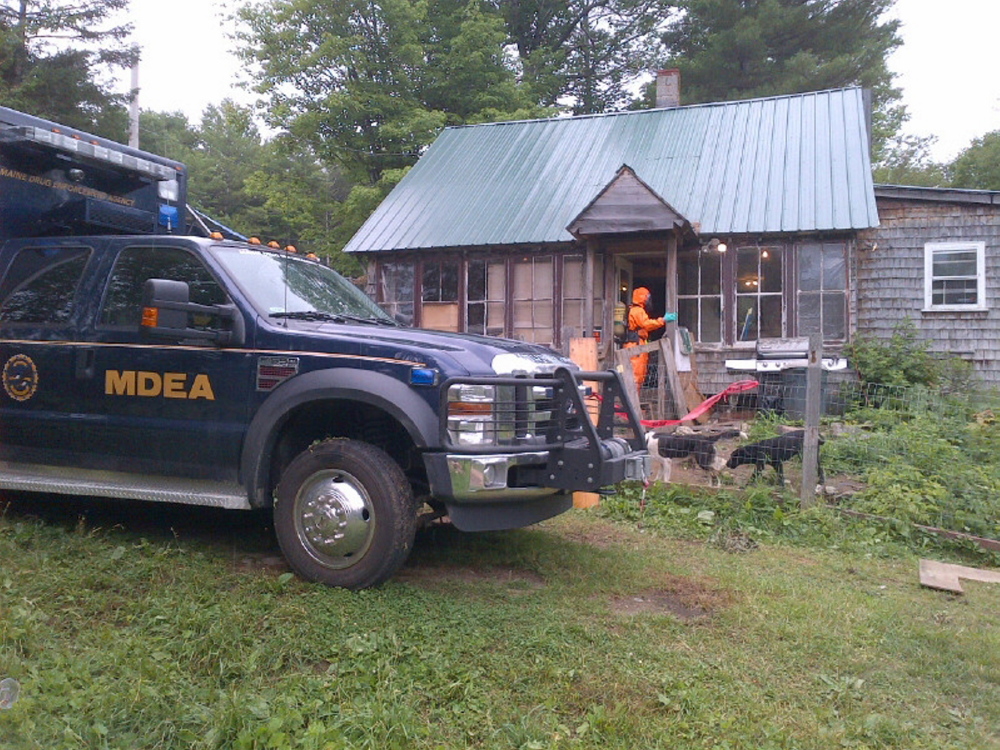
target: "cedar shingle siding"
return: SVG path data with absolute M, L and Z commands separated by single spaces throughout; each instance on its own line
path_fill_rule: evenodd
M 896 324 L 908 317 L 914 322 L 922 336 L 931 342 L 931 351 L 963 358 L 973 363 L 980 378 L 988 385 L 1000 386 L 1000 204 L 1000 194 L 984 191 L 939 191 L 925 189 L 878 186 L 876 190 L 880 227 L 859 233 L 857 265 L 857 333 L 889 338 Z M 967 311 L 924 311 L 925 244 L 942 242 L 983 242 L 985 246 L 985 310 Z M 877 249 L 869 249 L 877 241 Z

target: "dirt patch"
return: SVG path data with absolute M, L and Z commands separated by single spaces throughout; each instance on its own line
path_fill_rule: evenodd
M 443 582 L 478 583 L 487 582 L 502 584 L 510 587 L 512 591 L 527 591 L 541 589 L 545 584 L 545 579 L 533 571 L 507 566 L 476 567 L 438 564 L 418 564 L 407 564 L 394 575 L 394 580 L 424 588 L 433 588 Z
M 671 614 L 685 621 L 692 621 L 708 617 L 728 603 L 728 594 L 715 588 L 708 583 L 697 578 L 680 577 L 664 574 L 655 586 L 643 591 L 628 595 L 613 597 L 608 604 L 614 614 L 628 616 L 642 613 Z
M 236 564 L 236 570 L 243 572 L 251 572 L 264 570 L 277 573 L 289 572 L 291 569 L 283 556 L 263 553 L 250 553 L 240 557 Z
M 709 612 L 698 605 L 692 605 L 684 602 L 678 594 L 671 592 L 653 591 L 629 596 L 617 597 L 611 600 L 610 605 L 613 612 L 618 615 L 632 615 L 644 613 L 663 614 L 671 614 L 685 621 L 697 620 L 708 616 Z

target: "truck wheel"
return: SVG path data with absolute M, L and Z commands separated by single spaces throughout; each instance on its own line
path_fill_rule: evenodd
M 370 444 L 346 439 L 331 439 L 316 444 L 297 456 L 286 468 L 277 487 L 274 511 L 275 530 L 281 549 L 292 568 L 303 578 L 335 587 L 362 589 L 384 582 L 402 565 L 411 550 L 415 534 L 417 515 L 411 489 L 401 469 L 384 451 Z

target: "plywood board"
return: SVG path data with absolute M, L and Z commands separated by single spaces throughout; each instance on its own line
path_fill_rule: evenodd
M 570 340 L 570 359 L 586 372 L 594 372 L 598 370 L 598 348 L 596 339 L 585 337 L 575 337 Z M 586 492 L 573 492 L 573 508 L 590 508 L 598 505 L 600 496 L 596 493 Z M 592 421 L 598 422 L 600 405 L 596 398 L 587 402 L 587 408 Z M 598 383 L 591 381 L 585 381 L 585 385 L 589 386 L 596 392 Z
M 921 585 L 931 588 L 949 591 L 956 593 L 964 593 L 960 583 L 960 578 L 984 582 L 1000 583 L 1000 571 L 991 571 L 959 565 L 943 563 L 931 560 L 921 559 L 919 563 L 919 575 Z

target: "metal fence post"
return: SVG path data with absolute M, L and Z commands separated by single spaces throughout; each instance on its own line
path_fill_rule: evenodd
M 805 404 L 805 430 L 802 459 L 802 484 L 800 492 L 800 507 L 807 508 L 815 504 L 815 492 L 819 451 L 819 427 L 822 398 L 822 337 L 818 333 L 809 336 L 809 344 Z

